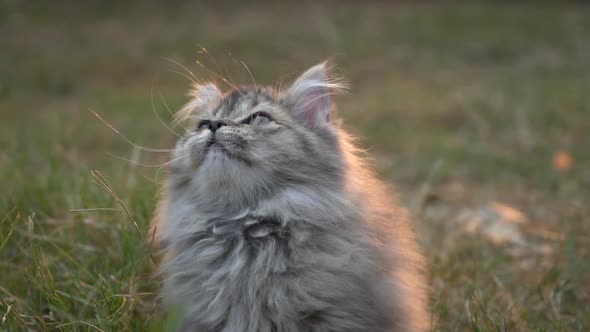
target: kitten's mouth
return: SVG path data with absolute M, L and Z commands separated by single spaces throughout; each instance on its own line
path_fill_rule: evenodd
M 239 153 L 228 148 L 223 144 L 219 142 L 212 138 L 206 145 L 207 153 L 209 156 L 211 152 L 215 154 L 219 153 L 231 159 L 237 160 L 242 162 L 250 166 L 250 161 L 245 158 Z
M 214 140 L 212 140 L 208 142 L 206 146 L 207 148 L 214 147 L 219 147 L 223 148 L 223 145 L 220 144 Z
M 221 150 L 225 151 L 225 146 L 217 141 L 214 137 L 211 137 L 207 143 L 206 146 L 207 149 L 212 150 Z
M 221 153 L 225 155 L 230 156 L 229 152 L 224 145 L 220 143 L 214 139 L 212 139 L 206 144 L 206 148 L 208 152 L 214 152 Z

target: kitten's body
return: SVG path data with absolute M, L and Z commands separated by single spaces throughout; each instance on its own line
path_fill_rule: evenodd
M 165 277 L 163 295 L 166 301 L 184 308 L 182 331 L 423 331 L 428 322 L 421 271 L 421 262 L 405 211 L 397 207 L 395 199 L 363 164 L 347 135 L 329 118 L 331 105 L 329 95 L 337 86 L 327 80 L 324 65 L 319 65 L 307 72 L 286 92 L 252 88 L 241 89 L 224 96 L 211 86 L 200 87 L 184 112 L 203 121 L 200 127 L 177 144 L 169 180 L 159 207 L 155 230 L 168 255 L 161 268 Z

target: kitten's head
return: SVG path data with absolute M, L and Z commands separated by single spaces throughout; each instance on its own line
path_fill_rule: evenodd
M 338 133 L 331 119 L 332 107 L 331 96 L 343 87 L 329 79 L 325 63 L 311 68 L 303 74 L 286 90 L 278 91 L 271 88 L 243 87 L 224 94 L 213 84 L 197 85 L 192 93 L 192 99 L 179 114 L 183 117 L 190 119 L 191 126 L 184 137 L 178 140 L 174 151 L 171 172 L 172 185 L 179 190 L 187 190 L 213 204 L 229 200 L 250 204 L 271 192 L 294 185 L 317 186 L 340 186 L 344 162 L 340 151 Z

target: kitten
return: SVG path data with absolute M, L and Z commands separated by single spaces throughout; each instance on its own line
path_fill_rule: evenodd
M 334 117 L 331 95 L 340 91 L 343 86 L 329 78 L 326 64 L 319 64 L 308 70 L 285 91 L 256 87 L 242 87 L 224 94 L 213 84 L 197 85 L 192 93 L 192 99 L 179 113 L 181 118 L 191 120 L 194 125 L 177 143 L 172 156 L 170 175 L 160 200 L 154 228 L 155 236 L 166 254 L 160 270 L 164 277 L 162 295 L 166 304 L 182 308 L 181 331 L 424 331 L 428 325 L 422 263 L 406 211 L 399 207 L 395 197 L 374 176 Z

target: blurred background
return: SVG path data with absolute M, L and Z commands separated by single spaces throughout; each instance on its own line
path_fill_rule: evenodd
M 172 321 L 161 314 L 156 295 L 158 285 L 142 238 L 154 208 L 167 154 L 143 151 L 131 144 L 160 149 L 170 148 L 182 128 L 171 126 L 172 113 L 186 101 L 185 93 L 193 79 L 217 81 L 220 86 L 251 83 L 250 71 L 257 84 L 284 84 L 311 65 L 330 58 L 351 85 L 351 93 L 337 98 L 340 115 L 372 155 L 381 178 L 394 184 L 416 217 L 416 227 L 428 261 L 433 331 L 587 331 L 590 324 L 590 7 L 575 2 L 514 4 L 485 2 L 452 4 L 397 2 L 205 2 L 160 3 L 111 1 L 65 2 L 12 1 L 0 1 L 0 326 L 1 331 L 115 331 L 170 330 Z

